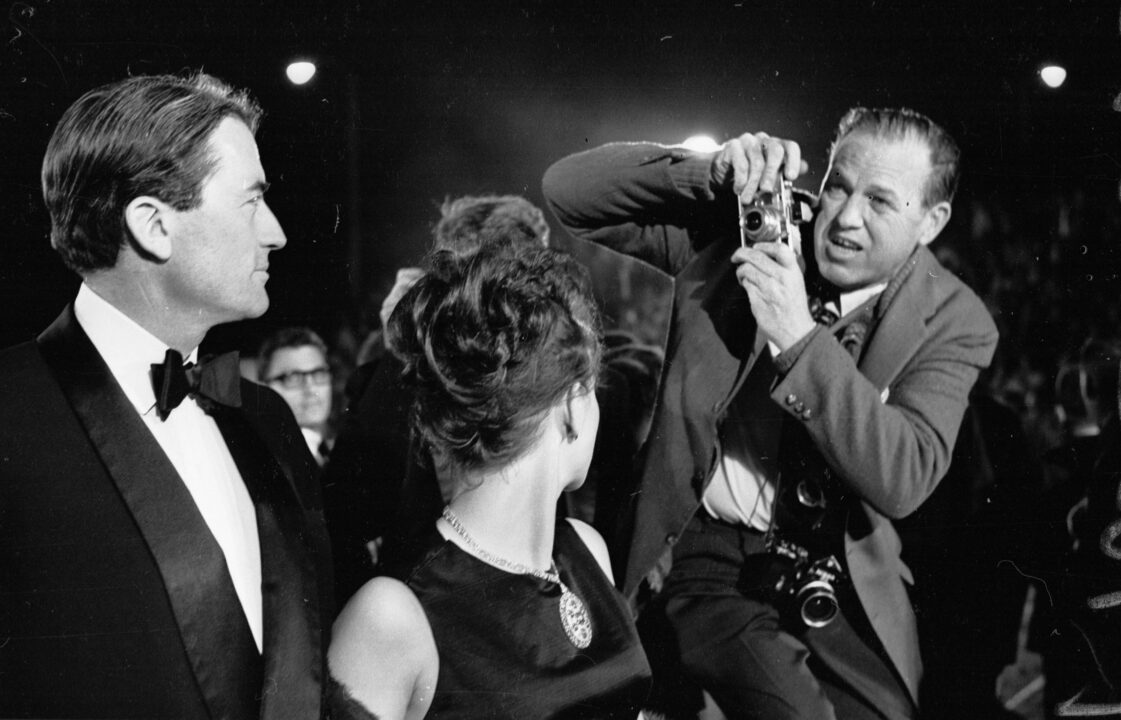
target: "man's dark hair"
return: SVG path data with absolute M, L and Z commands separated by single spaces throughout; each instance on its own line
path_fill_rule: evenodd
M 448 249 L 458 254 L 468 254 L 486 245 L 496 242 L 503 244 L 521 244 L 548 246 L 549 226 L 541 210 L 524 198 L 516 195 L 484 195 L 480 196 L 467 196 L 445 200 L 441 208 L 441 217 L 434 230 L 434 250 Z
M 120 249 L 130 238 L 124 215 L 127 204 L 138 196 L 151 195 L 178 210 L 191 210 L 201 203 L 201 188 L 218 163 L 209 146 L 210 135 L 226 117 L 237 118 L 255 134 L 262 110 L 244 91 L 237 91 L 209 75 L 200 73 L 187 77 L 166 75 L 133 77 L 88 91 L 67 109 L 54 130 L 45 155 L 41 176 L 44 199 L 51 218 L 51 242 L 68 267 L 79 273 L 115 266 Z
M 258 381 L 267 382 L 272 359 L 276 352 L 283 349 L 310 346 L 317 348 L 322 354 L 325 361 L 328 360 L 328 347 L 321 337 L 310 328 L 302 326 L 282 327 L 264 339 L 258 351 L 257 360 Z
M 930 150 L 931 170 L 924 189 L 924 205 L 929 208 L 942 201 L 952 202 L 957 187 L 960 167 L 960 151 L 954 139 L 941 127 L 927 116 L 907 108 L 878 108 L 854 107 L 848 111 L 839 123 L 829 154 L 831 163 L 835 150 L 842 139 L 858 132 L 867 133 L 875 137 L 899 140 L 911 138 L 924 142 Z

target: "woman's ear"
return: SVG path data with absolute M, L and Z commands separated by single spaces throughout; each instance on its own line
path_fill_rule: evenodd
M 563 412 L 563 417 L 566 441 L 573 442 L 579 438 L 579 428 L 584 427 L 589 410 L 589 406 L 594 390 L 577 381 L 566 394 Z
M 124 213 L 125 222 L 140 253 L 160 262 L 165 262 L 170 259 L 172 252 L 171 234 L 175 222 L 174 209 L 162 201 L 150 196 L 139 196 L 127 204 Z

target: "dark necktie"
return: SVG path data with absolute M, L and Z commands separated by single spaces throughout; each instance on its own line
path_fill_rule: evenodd
M 839 318 L 840 302 L 840 293 L 836 288 L 822 279 L 817 278 L 807 281 L 808 306 L 812 317 L 819 325 L 830 326 L 837 322 Z M 826 305 L 832 303 L 836 311 Z
M 820 297 L 810 297 L 809 306 L 811 315 L 816 323 L 827 327 L 832 325 L 839 319 L 839 315 L 827 306 L 825 302 Z
M 240 378 L 238 356 L 236 351 L 205 359 L 196 364 L 184 364 L 182 355 L 174 349 L 167 349 L 163 363 L 151 365 L 151 377 L 156 398 L 157 412 L 161 420 L 165 420 L 187 395 L 193 396 L 205 412 L 211 412 L 216 404 L 240 408 Z

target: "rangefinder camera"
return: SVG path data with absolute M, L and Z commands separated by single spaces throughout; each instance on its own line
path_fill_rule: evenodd
M 786 572 L 780 574 L 773 587 L 778 605 L 796 613 L 805 627 L 820 628 L 827 626 L 836 616 L 839 610 L 835 586 L 844 580 L 846 573 L 834 555 L 814 558 L 803 548 L 791 542 L 774 538 L 770 547 L 771 552 L 790 562 Z
M 799 225 L 803 220 L 803 199 L 807 197 L 812 198 L 810 194 L 795 188 L 789 180 L 781 179 L 778 187 L 772 191 L 758 191 L 750 202 L 740 204 L 739 221 L 742 247 L 764 242 L 783 242 L 790 246 L 797 252 L 801 252 L 801 238 Z

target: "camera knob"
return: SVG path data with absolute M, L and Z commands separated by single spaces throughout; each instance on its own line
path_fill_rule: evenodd
M 799 501 L 804 507 L 823 508 L 827 505 L 823 494 L 816 486 L 811 488 L 807 481 L 803 480 L 798 483 L 796 490 L 796 494 Z

